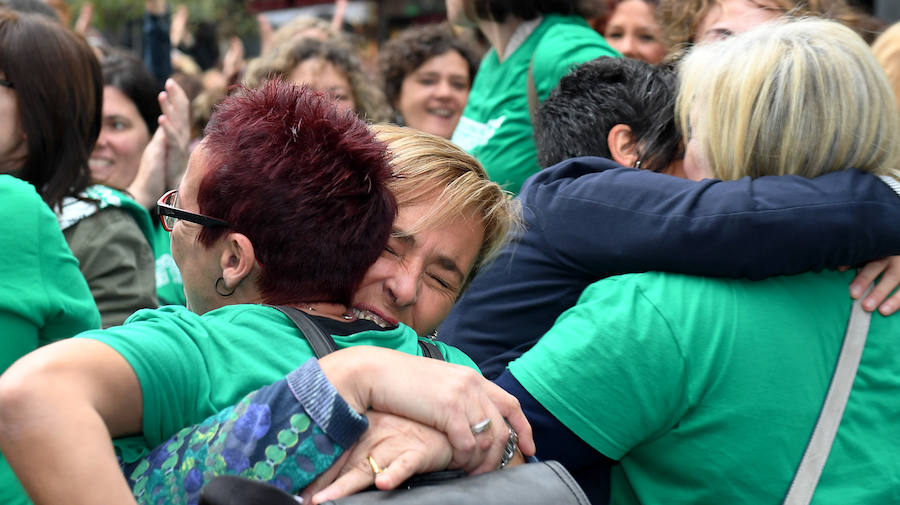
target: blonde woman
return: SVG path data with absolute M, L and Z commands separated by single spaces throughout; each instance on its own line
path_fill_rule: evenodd
M 539 414 L 556 419 L 573 440 L 581 441 L 603 459 L 621 463 L 612 475 L 611 498 L 616 503 L 775 503 L 784 498 L 818 416 L 844 334 L 851 305 L 847 289 L 854 272 L 823 271 L 757 281 L 707 278 L 655 272 L 614 277 L 592 284 L 532 349 L 513 362 L 497 382 L 519 398 L 537 433 L 546 428 Z M 689 139 L 684 169 L 694 178 L 717 177 L 728 179 L 778 174 L 813 176 L 848 167 L 878 175 L 897 190 L 900 125 L 890 86 L 864 41 L 851 30 L 832 21 L 804 20 L 764 26 L 721 42 L 695 47 L 682 64 L 678 114 Z M 896 474 L 900 444 L 894 434 L 900 407 L 893 396 L 900 377 L 895 358 L 900 350 L 900 319 L 873 314 L 865 351 L 843 419 L 815 496 L 818 502 L 887 503 L 899 485 Z

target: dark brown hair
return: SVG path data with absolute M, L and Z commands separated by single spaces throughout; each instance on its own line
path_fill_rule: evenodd
M 27 139 L 27 156 L 18 176 L 34 185 L 46 203 L 53 207 L 59 206 L 65 196 L 77 194 L 89 185 L 90 177 L 88 161 L 101 128 L 103 86 L 100 66 L 94 54 L 82 36 L 43 15 L 17 12 L 0 9 L 0 68 L 14 85 L 23 126 Z

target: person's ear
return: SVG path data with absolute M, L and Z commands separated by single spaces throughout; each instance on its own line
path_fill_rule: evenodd
M 222 251 L 220 258 L 220 265 L 224 282 L 224 288 L 228 291 L 232 291 L 238 287 L 252 272 L 256 264 L 256 260 L 252 243 L 244 234 L 233 232 L 225 236 L 225 246 Z
M 628 167 L 633 167 L 638 159 L 636 144 L 633 140 L 632 131 L 629 125 L 623 124 L 617 124 L 612 127 L 608 134 L 607 141 L 612 160 L 622 165 Z

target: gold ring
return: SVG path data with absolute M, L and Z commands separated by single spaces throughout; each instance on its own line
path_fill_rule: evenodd
M 377 463 L 372 455 L 368 456 L 368 462 L 375 476 L 379 475 L 383 470 Z

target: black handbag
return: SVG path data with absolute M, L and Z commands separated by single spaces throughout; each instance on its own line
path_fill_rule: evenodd
M 388 503 L 396 505 L 445 505 L 468 504 L 495 505 L 591 505 L 586 495 L 566 469 L 555 460 L 521 465 L 474 476 L 460 476 L 454 472 L 438 472 L 418 476 L 410 480 L 407 485 L 392 491 L 365 491 L 337 500 L 324 502 L 329 505 L 367 505 L 379 503 Z M 222 476 L 212 479 L 201 491 L 198 505 L 297 505 L 296 498 L 272 486 L 260 482 L 233 476 Z

